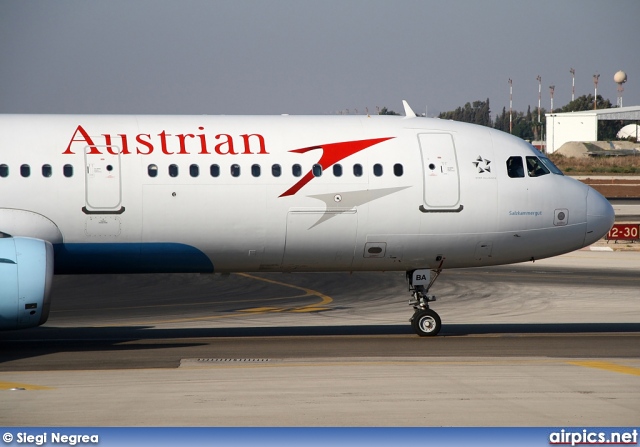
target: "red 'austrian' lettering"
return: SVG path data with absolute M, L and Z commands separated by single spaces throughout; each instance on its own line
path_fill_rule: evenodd
M 207 137 L 202 126 L 198 127 L 200 134 L 186 133 L 172 135 L 163 130 L 157 134 L 141 133 L 130 137 L 133 145 L 129 145 L 129 135 L 120 133 L 115 135 L 107 134 L 101 134 L 93 137 L 79 124 L 73 134 L 63 154 L 73 155 L 77 152 L 81 153 L 88 148 L 87 154 L 95 155 L 110 154 L 114 155 L 118 153 L 114 147 L 118 147 L 120 154 L 127 155 L 134 153 L 140 155 L 149 155 L 155 152 L 160 152 L 166 155 L 184 155 L 193 154 L 210 155 L 207 144 Z M 213 151 L 219 155 L 239 155 L 268 154 L 264 137 L 260 134 L 242 134 L 237 137 L 224 133 L 212 136 L 216 141 Z M 236 142 L 240 147 L 236 149 Z

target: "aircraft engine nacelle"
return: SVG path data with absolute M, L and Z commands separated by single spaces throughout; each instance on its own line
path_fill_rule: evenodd
M 51 288 L 54 262 L 53 247 L 49 242 L 38 239 L 19 237 L 0 238 L 0 330 L 20 329 L 38 326 L 46 322 L 49 315 Z

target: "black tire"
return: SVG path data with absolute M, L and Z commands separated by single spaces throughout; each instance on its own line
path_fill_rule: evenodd
M 436 336 L 439 332 L 441 328 L 441 320 L 438 314 L 434 311 L 430 309 L 416 311 L 411 320 L 412 327 L 417 334 L 422 337 L 431 336 Z

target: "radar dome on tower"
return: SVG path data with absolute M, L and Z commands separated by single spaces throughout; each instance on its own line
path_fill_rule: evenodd
M 621 70 L 617 72 L 616 72 L 614 76 L 614 80 L 618 85 L 617 90 L 618 94 L 617 105 L 618 107 L 622 107 L 622 95 L 623 89 L 624 91 L 623 85 L 627 80 L 627 76 L 625 72 Z
M 621 70 L 617 72 L 616 72 L 614 76 L 614 82 L 618 83 L 619 84 L 625 83 L 627 80 L 627 76 L 625 72 Z

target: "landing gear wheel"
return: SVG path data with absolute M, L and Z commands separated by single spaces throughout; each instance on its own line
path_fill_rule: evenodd
M 415 312 L 411 320 L 412 329 L 420 336 L 433 336 L 437 335 L 441 328 L 441 320 L 438 314 L 434 311 L 430 309 L 422 309 Z

